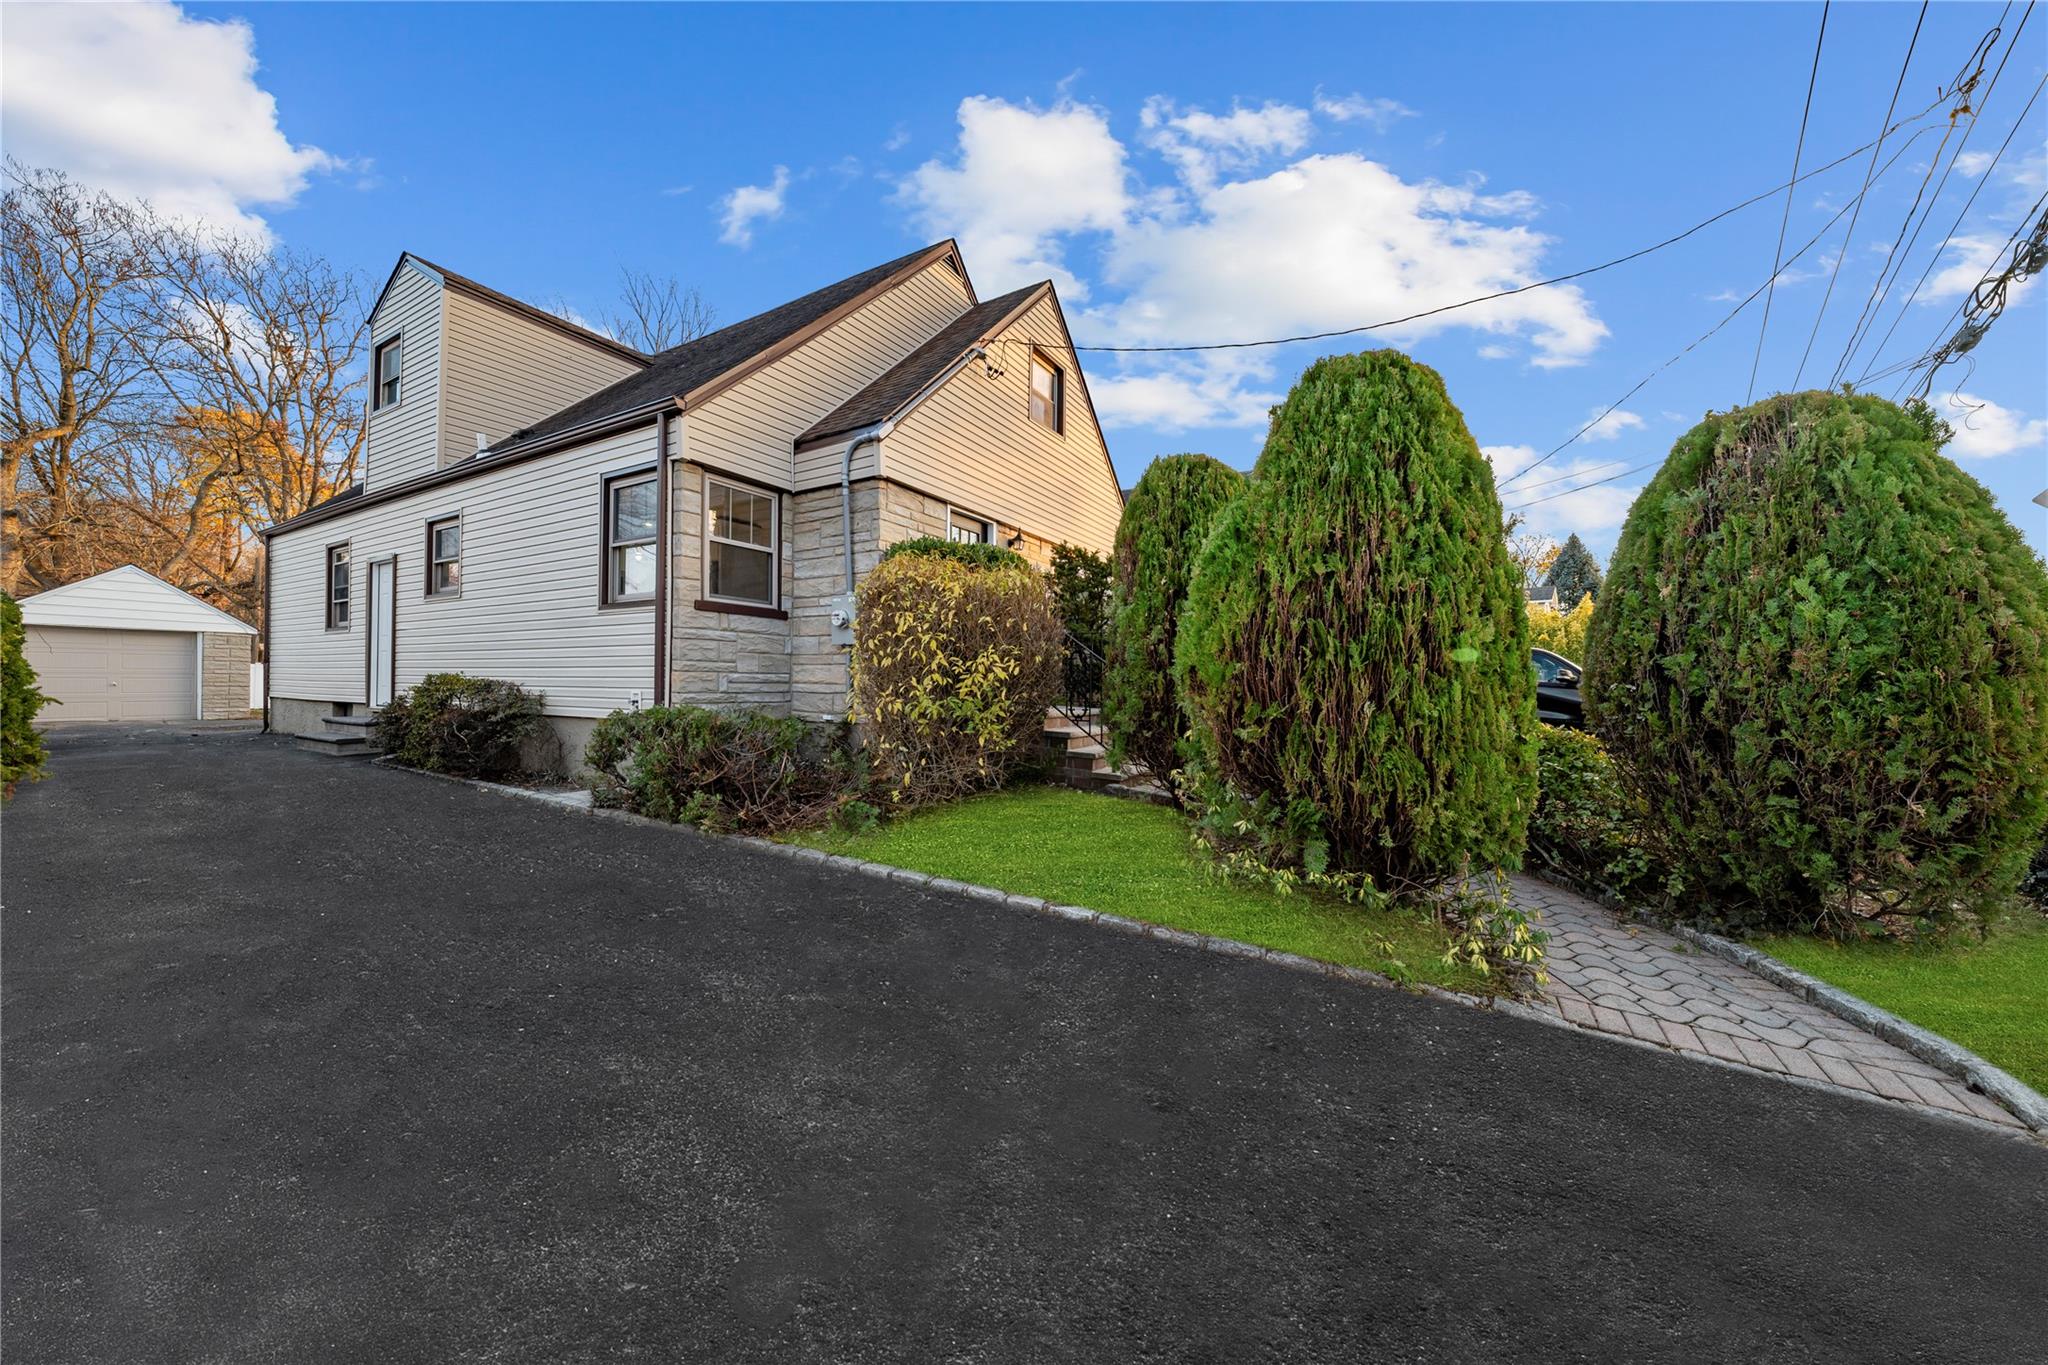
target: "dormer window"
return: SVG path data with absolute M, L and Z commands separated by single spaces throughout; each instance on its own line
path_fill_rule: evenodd
M 1031 420 L 1047 427 L 1056 433 L 1064 432 L 1064 372 L 1042 352 L 1033 351 L 1030 362 L 1029 415 Z
M 379 410 L 396 405 L 400 401 L 402 362 L 402 338 L 394 337 L 376 346 L 374 353 L 374 389 L 373 408 Z

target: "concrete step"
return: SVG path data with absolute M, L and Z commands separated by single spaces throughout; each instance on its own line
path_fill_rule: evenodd
M 374 726 L 377 718 L 373 713 L 360 715 L 331 715 L 322 717 L 322 723 L 341 732 L 365 731 Z
M 370 734 L 364 733 L 349 734 L 330 732 L 298 732 L 294 737 L 300 749 L 336 757 L 369 757 L 381 751 L 381 746 L 373 745 Z

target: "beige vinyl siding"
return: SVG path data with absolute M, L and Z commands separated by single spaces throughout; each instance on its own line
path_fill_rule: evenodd
M 371 365 L 374 371 L 374 347 L 393 336 L 402 334 L 401 400 L 397 405 L 369 412 L 363 480 L 366 490 L 375 490 L 436 469 L 440 437 L 440 358 L 444 292 L 441 282 L 407 259 L 370 320 Z M 373 372 L 369 402 L 375 401 Z
M 964 510 L 1045 539 L 1109 553 L 1123 506 L 1102 438 L 1075 370 L 1068 337 L 1055 300 L 1049 293 L 1002 333 L 1002 337 L 1041 341 L 1066 374 L 1065 431 L 1059 435 L 1028 417 L 1029 354 L 1025 346 L 1005 344 L 990 348 L 1000 359 L 1000 376 L 992 380 L 981 366 L 968 366 L 904 417 L 882 446 L 883 477 L 945 499 Z
M 973 304 L 963 280 L 942 262 L 936 261 L 793 351 L 690 412 L 690 459 L 785 490 L 839 479 L 839 448 L 791 454 L 796 437 L 909 354 Z
M 549 715 L 598 718 L 628 704 L 633 691 L 650 703 L 655 672 L 653 606 L 600 607 L 600 483 L 605 476 L 655 463 L 655 437 L 651 423 L 626 433 L 276 536 L 272 540 L 271 693 L 278 698 L 362 703 L 365 697 L 366 564 L 396 554 L 396 686 L 404 690 L 429 672 L 455 671 L 510 680 L 545 693 Z M 429 521 L 460 513 L 463 521 L 461 594 L 430 598 L 425 595 L 425 528 Z M 322 590 L 326 547 L 346 540 L 351 546 L 351 627 L 344 631 L 325 630 Z
M 644 366 L 452 288 L 442 304 L 440 465 L 472 457 L 479 431 L 493 444 L 640 370 Z

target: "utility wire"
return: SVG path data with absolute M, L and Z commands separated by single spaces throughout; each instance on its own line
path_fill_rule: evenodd
M 2006 307 L 2011 286 L 2048 268 L 2048 214 L 2042 213 L 2043 204 L 2048 204 L 2048 193 L 2043 193 L 2000 255 L 2011 257 L 2001 270 L 1996 268 L 1981 279 L 1966 301 L 1964 322 L 1952 338 L 1929 356 L 1917 397 L 1926 398 L 1937 374 L 1944 365 L 1972 351 Z M 2024 243 L 2017 241 L 2031 220 L 2032 229 Z
M 1831 0 L 1824 0 L 1823 11 L 1813 53 L 1808 85 L 1796 142 L 1791 179 L 1788 183 L 1780 228 L 1775 249 L 1772 273 L 1767 285 L 1764 308 L 1745 403 L 1752 398 L 1770 318 L 1775 282 L 1781 269 L 1782 254 L 1794 193 L 1792 186 L 1797 185 L 1805 133 L 1808 126 Z
M 1028 338 L 995 338 L 1005 344 L 1036 345 L 1042 349 L 1102 353 L 1177 353 L 1258 348 L 1329 339 L 1390 328 L 1483 303 L 1573 281 L 1629 263 L 1676 244 L 1734 214 L 1832 170 L 1879 146 L 1884 139 L 1921 121 L 1952 97 L 1948 91 L 1917 112 L 1884 129 L 1879 139 L 1866 142 L 1789 181 L 1753 195 L 1655 243 L 1598 264 L 1564 274 L 1450 303 L 1396 318 L 1336 330 L 1257 340 L 1203 344 L 1127 346 L 1103 345 L 1076 345 L 1066 342 L 1049 343 Z
M 1835 287 L 1843 260 L 1847 257 L 1860 214 L 1860 202 L 1858 210 L 1852 213 L 1844 238 L 1829 274 L 1827 285 L 1792 384 L 1792 390 L 1797 391 Z M 1881 121 L 1881 129 L 1889 124 L 1903 86 L 1931 0 L 1923 0 L 1895 85 L 1886 113 Z M 1866 192 L 1876 168 L 1883 139 L 1881 132 L 1878 145 L 1873 148 L 1864 183 Z M 1788 211 L 1791 196 L 1788 190 Z
M 1996 25 L 1983 38 L 1946 93 L 1957 100 L 1939 144 L 1893 239 L 1893 250 L 1876 279 L 1849 337 L 1849 342 L 1830 375 L 1829 388 L 1835 387 L 1849 368 L 1867 335 L 1866 322 L 1873 322 L 1904 267 L 1904 263 L 1935 203 L 1928 199 L 1925 212 L 1920 210 L 1928 185 L 1960 117 L 1968 113 L 1973 129 L 1977 114 L 1971 103 L 1976 85 L 1983 75 L 1984 63 L 2001 33 Z M 1942 175 L 1943 186 L 1968 136 L 1967 130 Z M 1917 211 L 1921 225 L 1912 226 Z
M 1662 460 L 1652 460 L 1616 474 L 1523 503 L 1503 510 L 1510 512 L 1521 511 L 1537 505 L 1619 480 L 1652 468 L 1660 464 Z
M 2048 76 L 2037 85 L 1997 151 L 1978 178 L 1975 186 L 1933 255 L 1929 257 L 1921 275 L 1873 353 L 1870 364 L 1875 369 L 1882 354 L 1948 246 L 1953 240 L 1984 187 L 1989 184 L 1999 163 L 2048 83 Z M 2033 7 L 2031 2 L 2019 25 L 2022 31 Z M 1996 84 L 1999 73 L 1994 73 L 1991 86 L 1987 88 L 1987 97 Z M 2020 32 L 2016 29 L 2014 41 L 2015 46 Z M 2010 45 L 2005 56 L 2010 57 L 2012 50 Z M 1856 380 L 1860 385 L 1867 375 Z M 2005 64 L 2001 61 L 2000 74 Z
M 1629 390 L 1537 461 L 1504 482 L 1504 487 L 1519 482 L 1586 434 L 1667 369 L 1716 334 L 1766 291 L 1769 281 L 1758 286 L 1717 323 L 1634 385 Z M 1819 231 L 1785 262 L 1787 266 L 1797 262 L 1853 208 L 1877 184 L 1875 179 L 1838 210 Z M 1881 179 L 1927 130 L 1921 128 L 1906 139 L 1878 171 Z

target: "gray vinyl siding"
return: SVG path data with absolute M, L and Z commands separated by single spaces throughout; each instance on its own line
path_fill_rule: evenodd
M 902 359 L 972 305 L 965 282 L 942 262 L 936 262 L 856 311 L 800 347 L 693 410 L 690 415 L 690 459 L 779 489 L 799 488 L 839 479 L 838 449 L 792 454 L 795 438 Z
M 553 716 L 600 717 L 628 704 L 632 691 L 651 702 L 655 672 L 653 607 L 605 608 L 600 605 L 600 483 L 606 475 L 655 463 L 652 423 L 624 434 L 275 536 L 271 543 L 271 694 L 284 699 L 365 702 L 367 563 L 396 555 L 396 687 L 404 690 L 429 672 L 455 671 L 510 680 L 546 694 L 545 710 Z M 460 513 L 463 527 L 463 583 L 460 596 L 425 596 L 425 527 L 429 521 Z M 351 544 L 351 626 L 342 632 L 325 630 L 323 579 L 326 547 L 345 540 Z
M 452 289 L 446 292 L 442 308 L 441 359 L 442 381 L 440 463 L 444 465 L 473 456 L 479 431 L 494 444 L 644 367 L 636 363 L 497 306 Z
M 436 469 L 440 438 L 440 359 L 444 293 L 442 283 L 407 259 L 371 319 L 371 404 L 375 401 L 374 347 L 395 334 L 403 334 L 401 400 L 396 406 L 369 411 L 363 482 L 367 490 L 375 490 Z
M 1001 336 L 1040 342 L 1067 374 L 1064 434 L 1058 434 L 1028 418 L 1029 351 L 1022 344 L 992 347 L 1000 362 L 1000 375 L 991 379 L 981 366 L 968 366 L 909 413 L 883 442 L 882 476 L 948 500 L 959 508 L 1046 539 L 1109 553 L 1123 507 L 1102 436 L 1075 370 L 1068 337 L 1055 300 L 1048 295 L 1011 324 Z

